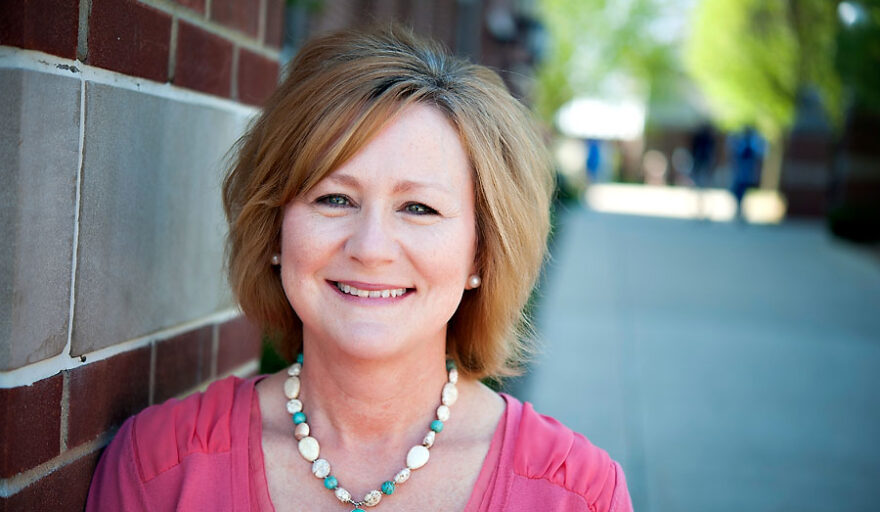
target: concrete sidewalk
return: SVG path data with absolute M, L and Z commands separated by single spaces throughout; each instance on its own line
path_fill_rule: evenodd
M 791 223 L 779 226 L 752 226 L 599 214 L 579 208 L 564 213 L 538 312 L 537 325 L 545 346 L 528 377 L 519 382 L 516 394 L 590 438 L 624 465 L 636 511 L 648 512 L 879 510 L 880 502 L 880 261 L 867 251 L 833 239 L 819 223 Z

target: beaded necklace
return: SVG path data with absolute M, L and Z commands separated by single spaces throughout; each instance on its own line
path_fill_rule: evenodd
M 312 463 L 311 471 L 315 477 L 322 479 L 325 487 L 334 493 L 340 503 L 353 505 L 351 512 L 366 512 L 360 507 L 365 506 L 372 507 L 378 505 L 383 495 L 392 495 L 397 485 L 401 485 L 409 479 L 412 471 L 422 467 L 427 463 L 430 456 L 429 449 L 433 446 L 436 435 L 443 430 L 444 422 L 450 418 L 450 407 L 454 404 L 458 396 L 456 385 L 459 373 L 453 360 L 446 360 L 448 379 L 441 390 L 441 402 L 436 411 L 436 419 L 432 421 L 422 443 L 411 448 L 406 457 L 406 466 L 398 472 L 393 478 L 382 483 L 379 490 L 371 490 L 360 500 L 353 499 L 351 493 L 339 485 L 338 479 L 331 474 L 330 462 L 320 457 L 320 447 L 318 441 L 310 435 L 310 428 L 303 410 L 303 402 L 298 398 L 301 386 L 300 377 L 303 361 L 303 354 L 299 352 L 296 362 L 288 368 L 288 377 L 284 384 L 284 393 L 288 400 L 286 407 L 292 417 L 294 425 L 294 436 L 297 440 L 299 453 L 307 461 Z

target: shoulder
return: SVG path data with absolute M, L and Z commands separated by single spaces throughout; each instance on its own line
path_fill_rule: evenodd
M 147 408 L 131 420 L 131 447 L 136 455 L 140 473 L 145 482 L 183 462 L 191 454 L 216 454 L 230 452 L 237 416 L 250 413 L 250 406 L 239 402 L 249 401 L 253 388 L 253 380 L 245 381 L 235 377 L 230 377 L 211 384 L 204 392 L 199 392 L 182 399 L 171 399 L 161 404 Z
M 228 504 L 246 499 L 246 495 L 228 485 L 237 468 L 247 468 L 247 427 L 249 420 L 254 381 L 229 378 L 213 383 L 206 391 L 150 407 L 125 422 L 102 456 L 92 480 L 87 505 L 87 512 L 102 510 L 122 510 L 131 511 L 164 509 L 175 506 L 177 510 L 198 510 L 218 504 Z
M 570 429 L 554 418 L 537 413 L 530 403 L 522 404 L 508 397 L 508 404 L 519 413 L 515 420 L 517 427 L 513 450 L 512 465 L 515 474 L 526 479 L 533 489 L 542 489 L 539 494 L 560 496 L 584 504 L 592 511 L 617 511 L 632 510 L 622 468 L 605 451 L 592 444 L 585 436 Z

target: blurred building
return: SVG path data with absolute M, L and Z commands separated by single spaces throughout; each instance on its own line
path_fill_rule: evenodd
M 317 34 L 350 27 L 361 27 L 395 21 L 412 27 L 417 33 L 428 36 L 441 42 L 454 53 L 490 67 L 499 72 L 515 96 L 521 99 L 527 98 L 530 92 L 532 71 L 543 50 L 543 29 L 536 16 L 537 0 L 452 0 L 441 2 L 422 0 L 339 0 L 306 1 L 289 2 L 285 12 L 286 27 L 284 39 L 284 56 L 290 58 L 303 41 Z

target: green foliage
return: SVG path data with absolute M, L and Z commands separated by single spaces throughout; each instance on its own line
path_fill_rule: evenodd
M 839 29 L 835 2 L 826 0 L 703 0 L 694 11 L 690 36 L 686 42 L 684 54 L 685 66 L 707 98 L 717 122 L 724 128 L 737 129 L 752 124 L 771 140 L 778 140 L 794 120 L 797 97 L 804 87 L 810 86 L 818 89 L 826 110 L 834 121 L 840 122 L 842 109 L 840 80 L 835 70 L 834 53 L 835 37 Z
M 837 38 L 835 59 L 839 73 L 848 87 L 856 106 L 880 114 L 880 45 L 880 0 L 861 1 L 866 14 L 864 19 L 840 31 Z
M 540 116 L 549 122 L 560 107 L 575 96 L 602 93 L 606 78 L 622 75 L 643 85 L 645 93 L 655 94 L 675 71 L 673 45 L 658 38 L 652 27 L 658 17 L 658 11 L 662 2 L 658 0 L 632 0 L 628 2 L 605 0 L 540 0 L 540 11 L 549 36 L 549 53 L 537 70 L 537 89 L 534 103 Z
M 290 362 L 280 355 L 276 348 L 276 343 L 272 340 L 270 336 L 264 334 L 262 340 L 262 347 L 259 368 L 259 374 L 269 374 L 278 372 L 290 365 Z

